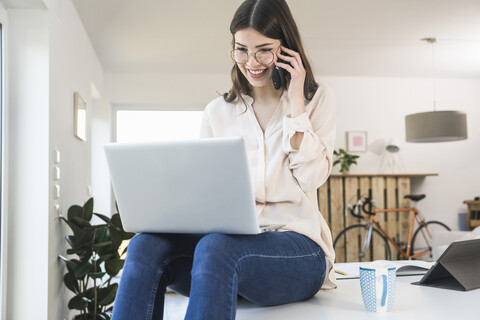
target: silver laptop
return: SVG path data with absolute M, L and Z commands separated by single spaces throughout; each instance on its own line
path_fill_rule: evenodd
M 254 197 L 251 184 L 243 137 L 234 137 L 143 143 L 112 143 L 104 145 L 113 187 L 124 229 L 131 232 L 178 233 L 210 233 L 214 232 L 234 234 L 253 234 L 278 228 L 280 226 L 267 226 L 260 230 L 257 220 Z

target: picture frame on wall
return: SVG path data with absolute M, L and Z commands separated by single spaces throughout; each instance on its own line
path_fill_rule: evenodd
M 87 105 L 85 99 L 81 96 L 79 92 L 74 92 L 74 136 L 83 141 L 87 142 Z
M 347 151 L 350 152 L 366 152 L 367 150 L 367 131 L 347 131 Z

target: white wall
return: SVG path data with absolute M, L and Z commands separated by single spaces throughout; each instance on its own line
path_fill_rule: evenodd
M 65 214 L 70 206 L 74 204 L 83 204 L 89 197 L 88 188 L 91 184 L 91 158 L 92 136 L 87 130 L 87 143 L 78 139 L 73 135 L 74 122 L 73 103 L 73 92 L 78 91 L 88 104 L 88 117 L 90 122 L 94 107 L 91 95 L 92 82 L 99 92 L 103 92 L 103 72 L 80 19 L 71 1 L 59 0 L 49 0 L 50 46 L 51 50 L 50 59 L 50 154 L 52 158 L 55 149 L 61 152 L 61 161 L 58 165 L 61 171 L 61 181 L 53 181 L 53 172 L 50 176 L 51 189 L 56 184 L 60 184 L 61 196 L 57 201 L 51 198 L 49 226 L 49 288 L 48 292 L 49 310 L 49 319 L 59 319 L 66 316 L 67 310 L 66 306 L 71 294 L 66 295 L 63 283 L 64 264 L 59 262 L 56 256 L 60 253 L 65 253 L 66 247 L 64 236 L 70 230 L 60 223 L 54 208 L 55 203 L 60 206 L 60 213 Z M 50 167 L 51 173 L 54 165 L 51 157 Z
M 110 97 L 112 104 L 163 105 L 179 106 L 204 105 L 217 96 L 216 92 L 223 93 L 230 88 L 231 82 L 229 74 L 169 74 L 147 73 L 106 73 L 106 79 L 108 96 Z
M 405 142 L 404 118 L 406 114 L 433 110 L 432 80 L 424 78 L 326 77 L 318 77 L 319 81 L 326 83 L 334 90 L 336 96 L 338 119 L 336 149 L 346 147 L 346 131 L 364 130 L 368 132 L 369 149 L 368 153 L 359 153 L 358 166 L 352 166 L 351 173 L 378 173 L 382 152 L 387 138 L 398 137 L 402 142 L 401 157 L 405 165 L 407 173 L 438 173 L 439 177 L 428 177 L 424 179 L 414 179 L 411 192 L 427 194 L 427 198 L 421 201 L 418 206 L 428 219 L 436 219 L 444 221 L 454 229 L 458 229 L 458 213 L 467 211 L 463 201 L 480 194 L 480 169 L 477 164 L 480 157 L 480 126 L 475 124 L 480 117 L 480 79 L 438 79 L 436 84 L 437 88 L 437 110 L 455 109 L 465 111 L 468 116 L 469 140 L 445 143 L 414 144 Z M 222 93 L 229 89 L 231 82 L 228 74 L 191 75 L 185 74 L 108 74 L 107 79 L 109 96 L 113 104 L 180 106 L 185 105 L 205 105 L 217 96 L 216 91 Z
M 100 98 L 104 90 L 103 71 L 81 22 L 70 0 L 45 0 L 42 10 L 12 9 L 7 10 L 9 22 L 9 70 L 8 133 L 9 177 L 8 238 L 8 275 L 5 319 L 59 319 L 70 318 L 67 306 L 68 298 L 63 283 L 64 265 L 57 258 L 58 254 L 65 254 L 66 246 L 64 237 L 69 229 L 59 221 L 55 205 L 59 205 L 61 214 L 66 214 L 68 207 L 74 204 L 83 204 L 89 197 L 87 187 L 91 185 L 91 134 L 87 133 L 88 141 L 83 142 L 73 136 L 73 91 L 79 91 L 90 107 L 89 118 L 92 113 L 92 87 L 96 87 L 96 99 Z M 53 170 L 56 164 L 62 173 L 59 181 L 54 181 Z M 56 184 L 60 185 L 61 195 L 59 199 L 54 198 L 53 189 Z M 54 163 L 54 150 L 60 150 L 61 160 L 59 164 Z
M 402 142 L 400 154 L 408 173 L 438 173 L 439 177 L 428 177 L 424 179 L 415 179 L 412 190 L 415 193 L 424 193 L 428 196 L 417 205 L 420 210 L 428 219 L 434 219 L 443 221 L 453 228 L 458 230 L 458 213 L 468 211 L 463 201 L 480 195 L 480 168 L 477 163 L 480 156 L 480 127 L 476 124 L 480 118 L 480 79 L 437 79 L 437 110 L 461 110 L 467 113 L 467 123 L 469 138 L 465 141 L 437 143 L 405 143 L 405 115 L 418 112 L 432 111 L 432 79 L 405 78 L 323 77 L 323 80 L 329 84 L 336 93 L 338 120 L 336 148 L 346 147 L 346 131 L 357 130 L 368 131 L 369 149 L 368 153 L 359 153 L 358 166 L 352 166 L 351 173 L 378 173 L 381 157 L 377 152 L 384 147 L 384 141 L 392 136 L 400 138 Z

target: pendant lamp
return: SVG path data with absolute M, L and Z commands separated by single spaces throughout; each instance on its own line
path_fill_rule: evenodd
M 405 116 L 406 140 L 408 142 L 417 142 L 421 143 L 430 142 L 438 142 L 455 141 L 467 139 L 467 124 L 466 113 L 459 111 L 436 111 L 435 92 L 434 57 L 434 43 L 436 42 L 436 38 L 426 38 L 421 40 L 431 43 L 432 51 L 432 65 L 433 105 L 433 111 L 412 114 Z

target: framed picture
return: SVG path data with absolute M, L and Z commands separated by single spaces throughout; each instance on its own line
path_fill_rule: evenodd
M 83 141 L 87 141 L 87 105 L 85 101 L 82 96 L 78 92 L 74 92 L 74 135 L 78 138 Z
M 347 134 L 347 151 L 350 152 L 366 152 L 367 150 L 367 132 L 365 131 L 348 131 Z

